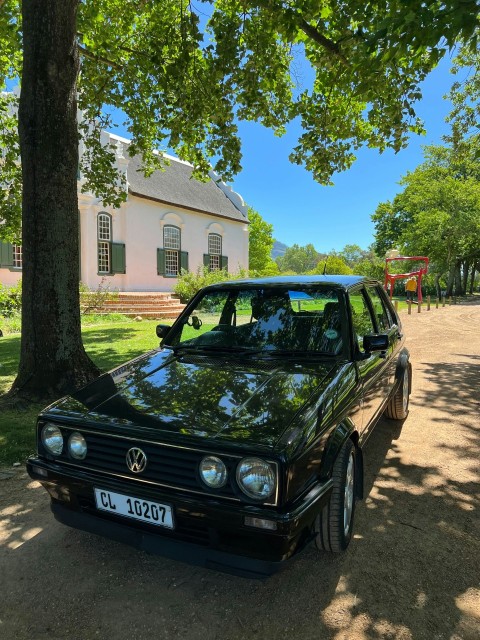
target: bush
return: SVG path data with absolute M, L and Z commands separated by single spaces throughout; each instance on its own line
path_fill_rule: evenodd
M 107 278 L 103 277 L 96 290 L 90 290 L 87 285 L 81 282 L 79 286 L 80 298 L 80 306 L 82 314 L 90 314 L 101 311 L 105 308 L 106 302 L 116 300 L 118 297 L 118 291 L 110 289 L 110 285 L 105 283 Z
M 13 315 L 18 313 L 21 309 L 21 281 L 19 281 L 16 286 L 8 287 L 0 283 L 0 316 L 7 317 L 13 316 Z
M 198 268 L 196 272 L 182 270 L 182 272 L 174 289 L 174 293 L 179 297 L 182 303 L 187 303 L 202 287 L 224 281 L 238 279 L 248 277 L 248 272 L 241 268 L 237 274 L 233 274 L 229 273 L 225 270 L 215 270 L 211 271 L 207 268 L 203 266 Z

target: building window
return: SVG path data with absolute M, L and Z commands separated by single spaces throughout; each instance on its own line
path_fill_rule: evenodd
M 111 273 L 111 248 L 112 230 L 111 215 L 104 213 L 99 213 L 97 219 L 97 228 L 98 250 L 98 273 Z
M 203 259 L 204 267 L 210 271 L 220 270 L 223 269 L 228 271 L 228 257 L 222 255 L 222 245 L 223 243 L 221 234 L 211 233 L 208 236 L 208 253 L 204 254 Z
M 217 234 L 209 234 L 208 239 L 209 268 L 212 271 L 221 269 L 222 240 L 221 236 Z
M 22 267 L 22 246 L 20 245 L 13 245 L 13 267 L 16 268 L 21 269 Z
M 165 276 L 175 276 L 179 275 L 180 265 L 181 233 L 179 228 L 174 226 L 164 226 L 164 237 L 165 261 Z

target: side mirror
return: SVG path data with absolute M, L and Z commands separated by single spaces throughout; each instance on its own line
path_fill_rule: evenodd
M 388 350 L 389 344 L 389 339 L 387 334 L 373 334 L 364 336 L 363 341 L 363 348 L 365 353 L 369 354 L 372 352 L 380 351 L 385 352 Z
M 171 327 L 167 325 L 160 324 L 156 326 L 156 334 L 158 338 L 163 339 L 164 339 Z
M 187 321 L 187 325 L 188 325 L 194 328 L 192 329 L 198 330 L 200 329 L 203 323 L 202 323 L 201 319 L 196 316 L 191 316 Z

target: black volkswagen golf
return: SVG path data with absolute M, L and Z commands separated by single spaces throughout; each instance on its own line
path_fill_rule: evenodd
M 195 296 L 172 326 L 158 325 L 159 347 L 104 375 L 86 387 L 46 408 L 39 416 L 37 428 L 37 455 L 28 460 L 28 473 L 49 491 L 54 517 L 66 525 L 119 540 L 151 552 L 247 576 L 267 576 L 312 541 L 322 551 L 340 552 L 346 549 L 352 536 L 356 500 L 363 497 L 363 465 L 362 448 L 381 413 L 397 421 L 407 417 L 411 380 L 411 367 L 399 319 L 380 283 L 356 276 L 297 276 L 227 282 L 206 287 Z

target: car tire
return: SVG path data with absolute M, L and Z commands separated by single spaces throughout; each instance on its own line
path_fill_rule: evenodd
M 347 549 L 351 539 L 354 519 L 356 495 L 356 485 L 355 478 L 357 470 L 356 459 L 356 448 L 349 438 L 342 447 L 334 463 L 332 476 L 333 484 L 333 489 L 328 503 L 317 517 L 315 543 L 317 549 L 334 553 L 339 553 Z
M 395 393 L 393 395 L 388 402 L 384 413 L 387 418 L 394 420 L 403 420 L 407 417 L 409 408 L 409 399 L 411 388 L 412 373 L 411 372 L 411 364 L 407 362 L 407 366 L 403 369 L 401 382 Z

